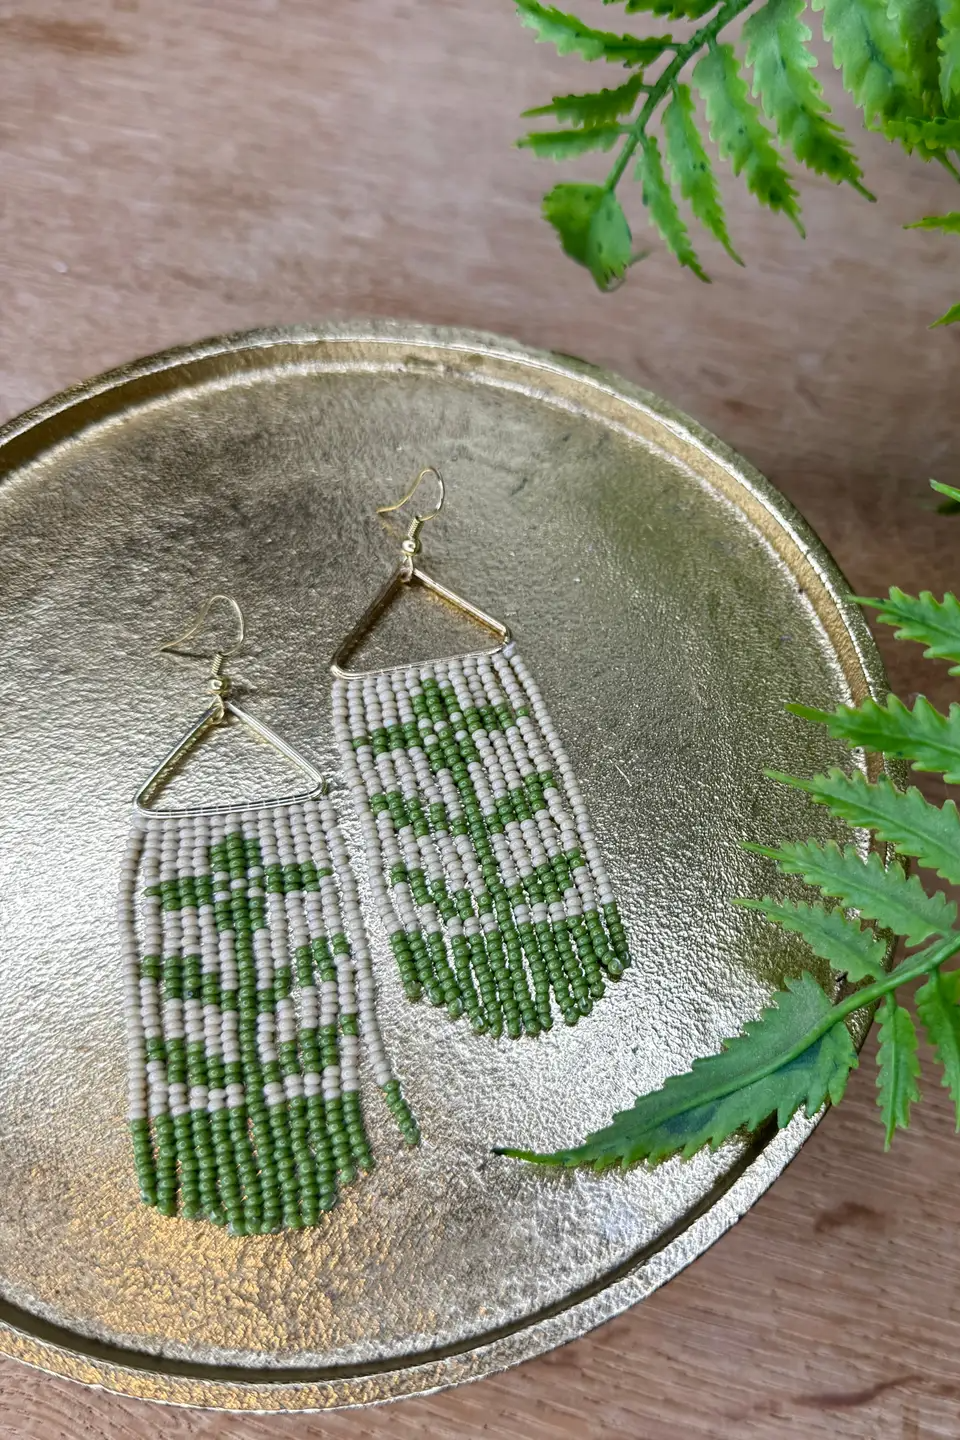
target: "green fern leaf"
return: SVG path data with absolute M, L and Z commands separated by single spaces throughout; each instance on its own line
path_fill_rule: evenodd
M 530 148 L 538 157 L 563 160 L 594 150 L 609 151 L 622 137 L 624 130 L 618 123 L 581 129 L 571 129 L 529 133 L 516 142 L 518 148 Z
M 790 147 L 799 162 L 838 183 L 846 181 L 868 199 L 875 199 L 863 186 L 861 169 L 842 130 L 826 117 L 830 111 L 812 71 L 818 62 L 808 48 L 812 35 L 801 19 L 807 0 L 769 0 L 746 21 L 743 31 L 747 60 L 754 70 L 753 94 L 759 95 L 766 115 L 775 122 L 780 139 Z
M 960 233 L 960 210 L 940 215 L 927 216 L 918 221 L 909 224 L 904 228 L 911 229 L 938 230 L 951 233 Z
M 896 696 L 890 696 L 884 705 L 868 697 L 859 707 L 840 706 L 832 713 L 797 705 L 788 705 L 788 710 L 804 719 L 825 724 L 832 735 L 853 747 L 910 760 L 914 770 L 924 772 L 942 772 L 949 783 L 960 783 L 960 705 L 952 703 L 946 716 L 937 711 L 924 696 L 918 696 L 912 711 Z
M 525 118 L 553 116 L 558 122 L 587 128 L 612 124 L 631 112 L 644 87 L 643 74 L 636 74 L 620 87 L 584 94 L 575 94 L 554 97 L 551 104 L 527 110 L 523 114 Z
M 902 140 L 912 147 L 925 147 L 929 149 L 945 148 L 952 149 L 960 146 L 960 119 L 939 116 L 934 118 L 906 117 L 886 122 L 884 128 L 884 134 L 890 138 Z M 921 228 L 914 226 L 909 226 L 905 228 Z
M 941 326 L 950 325 L 960 321 L 960 303 L 954 305 L 946 312 L 935 321 L 932 324 L 930 328 L 937 328 Z M 949 673 L 958 673 L 956 668 Z
M 631 1108 L 616 1115 L 610 1125 L 590 1136 L 579 1146 L 545 1155 L 519 1150 L 500 1150 L 517 1158 L 567 1166 L 585 1164 L 601 1170 L 617 1164 L 625 1168 L 645 1159 L 655 1163 L 678 1153 L 688 1157 L 707 1144 L 715 1149 L 740 1128 L 755 1129 L 773 1114 L 781 1128 L 802 1105 L 812 1117 L 828 1098 L 836 1104 L 843 1094 L 851 1070 L 857 1066 L 857 1054 L 844 1022 L 828 1025 L 833 1005 L 811 975 L 805 974 L 774 996 L 772 1003 L 717 1055 L 695 1061 L 689 1072 L 669 1078 L 661 1089 L 639 1098 Z
M 946 501 L 937 507 L 938 513 L 952 515 L 960 513 L 960 489 L 942 483 L 931 479 L 930 484 L 933 489 L 946 497 Z
M 748 188 L 760 202 L 774 211 L 786 214 L 803 234 L 795 188 L 777 153 L 770 133 L 750 99 L 732 45 L 714 43 L 693 70 L 692 80 L 704 100 L 710 133 L 722 158 L 729 160 L 736 175 L 743 174 Z
M 944 1071 L 942 1083 L 948 1090 L 955 1105 L 956 1127 L 960 1132 L 960 971 L 944 972 L 937 969 L 915 995 L 915 1005 L 926 1034 L 927 1039 Z
M 922 96 L 910 72 L 910 58 L 896 21 L 889 13 L 886 0 L 813 0 L 813 9 L 823 12 L 824 37 L 832 44 L 835 65 L 842 70 L 844 86 L 862 111 L 868 128 L 921 108 Z
M 914 641 L 926 645 L 923 657 L 956 661 L 960 662 L 960 601 L 949 591 L 940 602 L 928 591 L 922 591 L 918 597 L 913 597 L 893 586 L 886 599 L 871 599 L 857 596 L 859 603 L 876 608 L 878 622 L 898 627 L 895 638 Z M 950 667 L 949 674 L 960 674 L 960 663 Z
M 588 268 L 599 288 L 606 289 L 624 274 L 632 259 L 632 239 L 630 229 L 616 196 L 601 186 L 584 184 L 559 184 L 543 198 L 543 217 L 557 230 L 564 252 Z
M 885 869 L 877 853 L 871 851 L 864 861 L 852 845 L 841 851 L 835 842 L 788 842 L 775 850 L 748 844 L 745 848 L 775 860 L 784 873 L 802 876 L 808 884 L 819 887 L 825 894 L 841 901 L 844 908 L 857 910 L 865 919 L 877 921 L 881 927 L 903 937 L 909 945 L 916 945 L 933 936 L 945 934 L 956 923 L 956 907 L 941 891 L 928 895 L 915 875 L 908 877 L 899 863 L 892 860 Z
M 892 994 L 883 999 L 879 1008 L 878 1074 L 877 1078 L 878 1102 L 885 1127 L 885 1149 L 889 1149 L 896 1128 L 908 1128 L 911 1104 L 920 1098 L 917 1084 L 920 1068 L 917 1056 L 918 1043 L 915 1028 L 909 1012 L 897 1003 Z
M 954 98 L 960 94 L 960 0 L 941 0 L 940 7 L 942 32 L 939 40 L 940 60 L 940 81 L 942 98 L 945 106 L 949 106 Z
M 960 489 L 934 480 L 930 481 L 931 488 L 947 497 L 956 504 L 960 504 Z
M 670 36 L 641 37 L 598 30 L 587 25 L 574 15 L 566 13 L 553 6 L 544 6 L 536 0 L 515 0 L 518 14 L 522 24 L 533 30 L 537 41 L 554 45 L 560 55 L 576 53 L 587 61 L 602 60 L 630 67 L 647 65 L 673 46 Z
M 694 215 L 739 265 L 744 263 L 732 247 L 716 181 L 710 159 L 702 142 L 696 120 L 692 93 L 687 85 L 678 85 L 663 115 L 663 125 L 667 162 L 673 179 Z
M 823 905 L 772 899 L 769 895 L 760 901 L 740 899 L 733 902 L 740 907 L 757 910 L 773 923 L 804 938 L 816 955 L 828 961 L 833 969 L 846 974 L 854 982 L 869 978 L 878 978 L 884 974 L 888 945 L 870 929 L 864 929 L 857 921 L 847 917 L 840 908 L 828 909 Z
M 654 137 L 646 134 L 641 139 L 641 151 L 635 173 L 642 186 L 642 200 L 660 234 L 681 265 L 688 267 L 703 281 L 709 281 L 690 242 L 688 231 L 681 217 L 664 174 L 658 143 Z
M 626 13 L 631 14 L 643 12 L 678 19 L 686 18 L 691 19 L 699 18 L 717 6 L 719 0 L 627 0 Z M 604 3 L 615 3 L 615 0 L 604 0 Z
M 769 777 L 806 792 L 854 828 L 868 828 L 882 840 L 893 843 L 900 854 L 915 858 L 921 867 L 932 870 L 949 883 L 960 884 L 960 815 L 953 800 L 947 800 L 941 808 L 933 805 L 914 786 L 905 791 L 897 789 L 885 775 L 872 785 L 861 772 L 849 774 L 833 767 L 828 773 L 808 779 L 799 779 L 773 771 L 765 772 Z
M 912 86 L 920 101 L 919 110 L 930 116 L 941 113 L 943 106 L 941 96 L 941 57 L 938 44 L 941 33 L 941 26 L 938 0 L 895 0 L 895 4 L 888 4 L 888 17 L 895 27 L 902 47 L 903 62 L 910 77 Z

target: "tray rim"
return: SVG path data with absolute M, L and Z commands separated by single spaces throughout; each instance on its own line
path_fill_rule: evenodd
M 430 350 L 479 355 L 586 388 L 652 418 L 672 432 L 675 442 L 728 479 L 718 487 L 775 550 L 805 590 L 854 695 L 884 696 L 888 687 L 878 649 L 838 565 L 791 502 L 734 450 L 676 407 L 615 373 L 570 355 L 540 350 L 492 333 L 466 328 L 369 319 L 237 331 L 170 348 L 111 369 L 65 389 L 0 426 L 0 484 L 67 436 L 77 435 L 128 407 L 108 403 L 127 388 L 134 408 L 143 382 L 243 352 L 250 377 L 270 366 L 269 352 L 277 347 L 348 344 L 404 346 L 414 359 Z M 653 1249 L 640 1253 L 581 1298 L 470 1348 L 391 1367 L 372 1361 L 368 1373 L 309 1379 L 278 1367 L 275 1378 L 237 1379 L 216 1377 L 164 1372 L 164 1359 L 76 1337 L 76 1348 L 52 1337 L 63 1330 L 31 1315 L 23 1326 L 0 1316 L 0 1354 L 42 1371 L 114 1393 L 182 1407 L 253 1413 L 313 1413 L 423 1395 L 499 1372 L 575 1339 L 647 1297 L 713 1244 L 747 1212 L 792 1160 L 823 1117 L 823 1110 L 811 1119 L 800 1113 L 779 1133 L 770 1127 L 755 1139 L 728 1185 L 712 1188 L 697 1208 L 676 1222 Z M 203 378 L 187 376 L 168 393 L 187 390 Z M 867 1020 L 855 1037 L 859 1046 L 870 1027 Z M 353 372 L 362 366 L 346 364 L 326 367 Z

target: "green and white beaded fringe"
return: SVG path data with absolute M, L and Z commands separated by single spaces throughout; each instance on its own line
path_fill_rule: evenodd
M 241 1235 L 314 1225 L 337 1201 L 338 1191 L 373 1163 L 365 1131 L 360 1092 L 360 1046 L 363 1041 L 374 1077 L 407 1142 L 416 1144 L 419 1133 L 386 1057 L 377 1023 L 375 986 L 352 871 L 334 811 L 325 797 L 230 814 L 138 815 L 123 863 L 119 906 L 129 1055 L 129 1119 L 141 1198 L 164 1214 L 206 1219 Z
M 551 1028 L 556 1010 L 570 1026 L 584 1016 L 629 963 L 626 934 L 571 765 L 531 674 L 512 644 L 499 651 L 335 681 L 332 714 L 346 776 L 358 806 L 373 895 L 387 932 L 407 997 L 445 1007 L 453 1018 L 465 1014 L 476 1031 L 515 1037 Z

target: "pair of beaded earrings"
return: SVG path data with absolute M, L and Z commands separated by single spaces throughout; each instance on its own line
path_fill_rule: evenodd
M 406 1141 L 417 1144 L 418 1128 L 391 1069 L 377 1024 L 375 979 L 352 864 L 324 780 L 302 755 L 233 699 L 222 667 L 244 642 L 243 616 L 231 597 L 214 596 L 173 648 L 196 636 L 216 600 L 233 607 L 240 637 L 212 660 L 210 705 L 138 790 L 119 897 L 129 1055 L 129 1118 L 141 1196 L 164 1214 L 206 1219 L 244 1235 L 312 1225 L 336 1203 L 339 1189 L 373 1164 L 360 1099 L 361 1048 Z M 551 1027 L 555 1010 L 573 1026 L 628 964 L 626 936 L 572 768 L 540 693 L 506 628 L 418 567 L 422 526 L 441 512 L 445 493 L 441 474 L 428 466 L 402 500 L 379 514 L 407 505 L 427 474 L 439 484 L 439 502 L 409 525 L 399 567 L 333 657 L 333 724 L 347 786 L 359 818 L 369 885 L 408 999 L 427 999 L 486 1035 L 531 1036 Z M 299 767 L 310 783 L 303 793 L 244 805 L 152 809 L 150 803 L 193 746 L 232 717 Z M 495 647 L 452 659 L 362 673 L 344 667 L 401 588 L 420 584 L 496 636 Z

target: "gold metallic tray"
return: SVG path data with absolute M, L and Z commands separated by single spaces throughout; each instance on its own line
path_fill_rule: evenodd
M 0 875 L 0 1351 L 61 1374 L 147 1398 L 222 1409 L 293 1410 L 374 1402 L 478 1378 L 570 1340 L 650 1294 L 717 1239 L 766 1189 L 813 1129 L 806 1119 L 691 1160 L 611 1176 L 539 1170 L 490 1154 L 497 1142 L 550 1148 L 578 1138 L 732 1032 L 802 960 L 797 945 L 728 902 L 770 886 L 767 863 L 740 850 L 740 840 L 832 833 L 829 817 L 761 777 L 764 764 L 803 773 L 840 758 L 825 734 L 784 714 L 789 698 L 825 706 L 882 689 L 879 659 L 830 559 L 789 505 L 737 456 L 659 400 L 586 364 L 474 333 L 364 322 L 230 336 L 141 361 L 63 394 L 0 431 Z M 138 1204 L 123 1120 L 124 1052 L 114 894 L 131 793 L 202 705 L 203 668 L 155 652 L 210 592 L 229 590 L 246 606 L 250 644 L 234 668 L 250 706 L 339 783 L 329 724 L 328 658 L 396 560 L 397 545 L 374 515 L 426 463 L 443 467 L 449 489 L 444 515 L 424 532 L 430 571 L 509 623 L 540 683 L 587 797 L 631 936 L 634 966 L 585 1021 L 534 1040 L 493 1042 L 403 999 L 383 934 L 373 931 L 385 1038 L 425 1136 L 420 1152 L 404 1151 L 373 1088 L 367 1098 L 378 1165 L 314 1231 L 236 1240 L 206 1225 L 165 1219 Z M 376 639 L 382 663 L 460 649 L 442 605 L 412 596 Z M 218 796 L 242 783 L 256 796 L 264 760 L 256 743 L 234 752 L 223 736 L 197 771 Z

